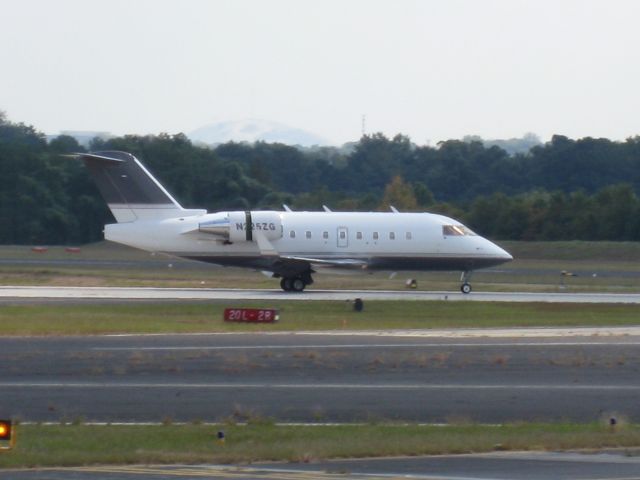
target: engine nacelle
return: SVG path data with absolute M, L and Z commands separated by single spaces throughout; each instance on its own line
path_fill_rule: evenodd
M 256 241 L 255 235 L 258 231 L 270 240 L 275 240 L 281 238 L 283 234 L 282 222 L 278 212 L 270 211 L 237 211 L 224 214 L 218 214 L 209 220 L 199 224 L 199 231 L 219 236 L 232 243 L 239 242 L 247 242 Z

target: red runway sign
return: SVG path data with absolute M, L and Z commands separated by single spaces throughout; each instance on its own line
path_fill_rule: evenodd
M 226 308 L 224 311 L 224 321 L 231 322 L 269 323 L 275 322 L 279 320 L 278 310 L 274 309 L 239 308 Z

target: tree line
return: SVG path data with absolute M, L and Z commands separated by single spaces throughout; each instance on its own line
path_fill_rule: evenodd
M 335 210 L 381 210 L 393 206 L 404 211 L 429 211 L 454 216 L 482 234 L 497 239 L 528 240 L 640 240 L 640 136 L 620 142 L 597 138 L 570 139 L 559 135 L 525 153 L 509 154 L 497 145 L 487 146 L 475 139 L 444 141 L 435 146 L 414 144 L 403 134 L 390 138 L 378 133 L 364 136 L 357 142 L 341 147 L 304 148 L 261 142 L 251 144 L 230 142 L 213 147 L 195 145 L 184 135 L 123 136 L 106 140 L 94 139 L 89 150 L 125 150 L 139 157 L 184 207 L 206 208 L 210 211 L 244 209 L 281 209 L 284 203 L 294 209 L 317 210 L 324 204 Z M 100 240 L 103 225 L 114 221 L 81 162 L 65 158 L 61 154 L 85 151 L 74 138 L 62 135 L 50 141 L 32 126 L 12 122 L 0 111 L 0 244 L 80 244 Z

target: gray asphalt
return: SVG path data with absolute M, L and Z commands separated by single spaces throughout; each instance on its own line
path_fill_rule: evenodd
M 640 421 L 640 340 L 638 336 L 527 338 L 460 338 L 405 336 L 360 333 L 356 336 L 317 334 L 241 334 L 19 338 L 0 338 L 0 413 L 27 421 L 83 420 L 101 422 L 219 421 L 231 417 L 241 420 L 263 415 L 282 422 L 346 422 L 380 420 L 400 420 L 436 423 L 465 420 L 489 423 L 524 420 L 552 421 L 557 420 L 591 421 L 614 414 Z
M 215 421 L 231 417 L 241 421 L 260 414 L 281 421 L 325 422 L 397 419 L 436 422 L 471 420 L 489 423 L 522 420 L 594 420 L 616 414 L 637 422 L 640 416 L 637 399 L 640 392 L 640 335 L 629 335 L 589 336 L 527 331 L 527 336 L 505 337 L 503 332 L 488 332 L 489 337 L 424 336 L 419 332 L 397 332 L 348 335 L 306 334 L 248 334 L 9 338 L 0 338 L 0 413 L 27 421 L 85 420 L 90 421 Z M 230 479 L 311 479 L 340 477 L 347 479 L 402 477 L 425 479 L 531 480 L 548 479 L 640 479 L 640 457 L 621 454 L 508 453 L 390 459 L 335 461 L 306 464 L 267 464 L 248 467 L 200 466 L 156 466 L 90 467 L 0 472 L 2 478 L 19 480 L 104 479 L 112 480 L 213 478 Z
M 372 459 L 360 460 L 337 460 L 293 467 L 300 471 L 309 471 L 339 473 L 348 471 L 347 475 L 385 475 L 389 476 L 430 479 L 494 479 L 515 480 L 622 479 L 640 478 L 640 457 L 621 454 L 593 454 L 541 452 L 510 452 L 498 453 L 463 455 L 449 455 L 413 458 Z M 261 465 L 254 465 L 258 470 Z
M 436 300 L 459 301 L 585 303 L 615 303 L 640 304 L 640 294 L 582 293 L 476 292 L 467 295 L 457 292 L 396 291 L 390 290 L 379 291 L 373 290 L 323 290 L 309 289 L 304 292 L 284 292 L 278 289 L 234 289 L 122 287 L 71 287 L 41 286 L 1 286 L 0 291 L 0 298 L 7 302 L 16 299 L 32 299 L 39 301 L 49 299 L 62 299 L 69 301 L 104 299 L 139 300 L 277 300 L 352 300 L 357 297 L 366 300 Z
M 628 456 L 623 452 L 615 454 L 607 453 L 603 454 L 510 452 L 469 455 L 453 455 L 407 458 L 339 460 L 305 464 L 258 464 L 240 467 L 209 465 L 187 466 L 104 466 L 22 471 L 2 471 L 3 478 L 15 480 L 28 480 L 105 479 L 110 480 L 159 479 L 187 479 L 198 477 L 243 480 L 259 479 L 266 480 L 279 479 L 283 480 L 328 479 L 342 478 L 346 480 L 394 478 L 402 478 L 452 480 L 570 480 L 574 479 L 587 480 L 605 479 L 618 480 L 640 479 L 640 456 Z

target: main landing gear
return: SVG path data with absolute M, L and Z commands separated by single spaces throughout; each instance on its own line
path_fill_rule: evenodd
M 288 292 L 302 292 L 306 286 L 312 284 L 313 280 L 310 274 L 305 274 L 294 277 L 283 277 L 280 282 L 281 289 Z
M 467 294 L 471 293 L 472 289 L 472 287 L 469 281 L 471 277 L 472 272 L 468 271 L 466 271 L 462 273 L 461 278 L 462 286 L 461 284 L 460 289 L 463 294 Z

